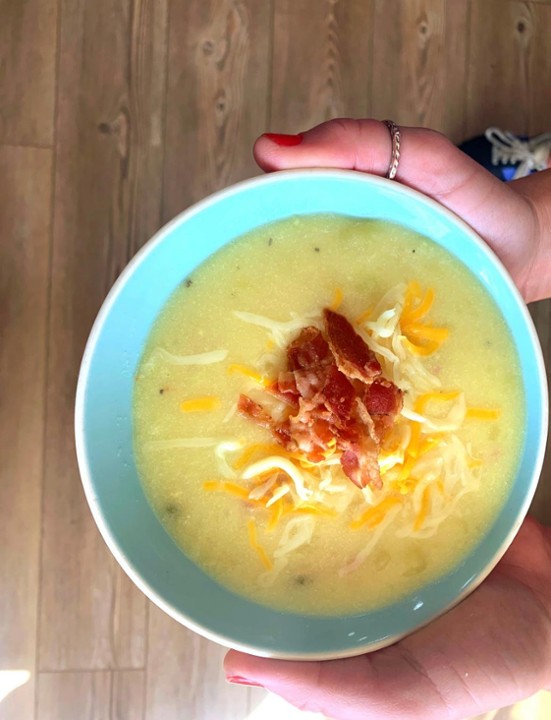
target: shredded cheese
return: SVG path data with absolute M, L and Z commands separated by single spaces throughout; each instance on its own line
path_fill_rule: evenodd
M 431 486 L 427 485 L 423 491 L 422 499 L 421 504 L 421 508 L 415 520 L 414 526 L 414 530 L 417 531 L 421 529 L 427 517 L 429 511 Z
M 243 480 L 247 480 L 265 472 L 278 469 L 286 473 L 293 482 L 298 496 L 303 500 L 308 500 L 311 496 L 313 491 L 306 488 L 303 474 L 296 465 L 292 463 L 289 459 L 281 456 L 273 455 L 256 462 L 246 468 L 242 475 Z
M 272 570 L 273 564 L 263 547 L 258 543 L 257 536 L 257 529 L 254 521 L 251 517 L 247 522 L 249 541 L 249 543 L 258 555 L 262 563 L 267 570 Z
M 350 529 L 355 530 L 367 525 L 368 529 L 372 529 L 381 523 L 384 519 L 389 509 L 401 503 L 401 499 L 394 497 L 388 497 L 376 506 L 369 508 L 358 518 L 350 523 Z
M 284 483 L 279 486 L 272 496 L 266 503 L 266 508 L 269 508 L 280 501 L 284 496 L 290 493 L 290 488 L 288 484 Z
M 203 448 L 210 447 L 218 445 L 221 441 L 221 438 L 205 437 L 194 437 L 190 438 L 181 438 L 169 439 L 151 440 L 146 443 L 147 448 L 160 450 L 180 449 Z
M 334 292 L 333 300 L 331 304 L 330 309 L 334 311 L 337 311 L 341 305 L 343 300 L 343 293 L 341 288 L 337 287 Z
M 240 441 L 223 441 L 218 444 L 215 449 L 215 456 L 217 460 L 218 468 L 222 475 L 227 478 L 235 478 L 237 474 L 227 459 L 227 455 L 235 452 L 239 450 L 243 447 L 243 443 Z
M 373 310 L 373 308 L 368 308 L 358 316 L 356 318 L 354 321 L 355 324 L 360 325 L 361 325 L 371 317 Z
M 242 364 L 233 363 L 235 364 L 229 364 L 227 372 L 231 374 L 239 373 L 245 376 L 250 378 L 260 385 L 266 386 L 269 384 L 269 380 L 268 380 L 259 373 L 251 368 Z
M 228 353 L 227 349 L 216 350 L 192 355 L 182 356 L 173 354 L 162 348 L 155 348 L 150 359 L 154 361 L 157 357 L 169 363 L 182 366 L 201 365 L 207 365 L 223 361 L 227 357 Z
M 273 443 L 254 443 L 245 448 L 242 453 L 234 462 L 234 469 L 240 469 L 249 463 L 254 455 L 260 453 L 268 454 L 272 455 L 278 453 L 280 453 L 287 457 L 287 455 L 280 446 Z
M 240 486 L 235 483 L 227 481 L 207 481 L 203 483 L 203 488 L 207 491 L 221 491 L 235 496 L 243 500 L 247 500 L 249 496 L 249 491 L 245 488 Z
M 320 462 L 315 464 L 300 452 L 289 452 L 272 442 L 243 445 L 243 441 L 211 438 L 196 438 L 156 441 L 159 447 L 203 447 L 214 445 L 219 471 L 226 480 L 206 481 L 205 490 L 224 492 L 247 502 L 251 513 L 264 513 L 266 533 L 276 533 L 277 547 L 270 558 L 260 543 L 254 517 L 248 520 L 249 543 L 266 569 L 261 582 L 270 583 L 287 564 L 289 555 L 311 540 L 318 521 L 348 514 L 349 529 L 366 533 L 366 541 L 361 551 L 340 569 L 339 574 L 346 575 L 359 567 L 399 516 L 414 518 L 409 525 L 400 524 L 394 531 L 400 537 L 430 537 L 444 520 L 451 515 L 463 496 L 478 486 L 481 460 L 474 457 L 456 433 L 465 420 L 496 420 L 500 409 L 467 407 L 464 392 L 442 388 L 440 379 L 428 370 L 423 358 L 437 351 L 449 336 L 449 329 L 431 325 L 427 317 L 436 299 L 433 288 L 423 291 L 418 282 L 394 287 L 373 307 L 360 314 L 355 321 L 358 332 L 380 361 L 384 375 L 405 391 L 405 400 L 401 415 L 381 447 L 379 461 L 383 485 L 382 491 L 366 487 L 359 492 L 343 474 L 335 441 L 327 447 Z M 247 312 L 235 312 L 235 317 L 268 330 L 267 350 L 284 349 L 295 334 L 307 325 L 322 326 L 319 313 L 300 317 L 292 314 L 290 320 L 282 322 Z M 260 356 L 257 369 L 236 363 L 229 365 L 228 372 L 242 375 L 266 387 L 270 378 L 281 369 L 281 353 L 274 352 Z M 331 308 L 336 310 L 343 301 L 342 289 L 336 288 Z M 193 401 L 201 408 L 205 397 Z M 243 485 L 231 481 L 238 477 Z
M 181 411 L 186 413 L 195 412 L 210 412 L 220 408 L 221 403 L 220 398 L 213 396 L 204 396 L 185 400 L 180 403 L 180 407 Z
M 500 417 L 501 412 L 499 409 L 481 408 L 471 407 L 466 410 L 465 419 L 474 419 L 487 421 L 496 420 Z

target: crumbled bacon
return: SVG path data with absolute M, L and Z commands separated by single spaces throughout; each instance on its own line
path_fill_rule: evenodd
M 341 457 L 341 465 L 344 472 L 350 480 L 360 488 L 362 488 L 369 484 L 373 487 L 380 488 L 382 484 L 378 462 L 378 455 L 379 449 L 377 444 L 373 438 L 364 435 L 358 443 L 351 444 L 349 448 L 344 451 Z
M 338 451 L 343 472 L 359 487 L 381 487 L 378 457 L 380 444 L 402 408 L 402 393 L 392 382 L 381 377 L 381 367 L 373 352 L 342 315 L 326 308 L 324 317 L 327 341 L 321 331 L 312 326 L 305 327 L 287 349 L 287 367 L 266 390 L 291 407 L 285 420 L 277 421 L 258 403 L 243 395 L 239 398 L 238 409 L 241 414 L 257 424 L 270 430 L 277 442 L 290 452 L 302 452 L 311 462 L 321 462 L 329 452 Z
M 329 309 L 324 309 L 324 320 L 330 348 L 335 358 L 338 367 L 347 377 L 368 383 L 381 374 L 381 366 L 374 354 L 345 317 Z
M 320 398 L 326 407 L 333 415 L 335 424 L 342 428 L 346 426 L 352 414 L 356 392 L 354 387 L 350 381 L 341 373 L 335 365 L 331 365 L 328 369 Z
M 300 395 L 296 385 L 295 374 L 286 370 L 285 372 L 280 372 L 276 381 L 269 384 L 266 388 L 268 392 L 289 405 L 295 408 L 298 407 L 298 402 Z
M 322 334 L 320 330 L 312 326 L 308 326 L 303 328 L 298 336 L 289 346 L 287 350 L 287 354 L 289 370 L 293 371 L 300 369 L 317 368 L 325 364 L 329 364 L 333 362 L 329 346 Z
M 403 406 L 403 393 L 395 384 L 388 380 L 381 378 L 377 378 L 371 385 L 366 387 L 363 397 L 363 402 L 374 422 L 376 435 L 381 442 L 387 433 L 393 426 L 395 417 L 399 414 Z
M 240 414 L 254 422 L 258 425 L 271 431 L 276 441 L 285 448 L 289 450 L 294 449 L 295 445 L 291 438 L 289 431 L 289 425 L 288 421 L 281 422 L 277 423 L 263 407 L 242 393 L 239 397 L 237 407 Z
M 264 409 L 260 404 L 254 401 L 246 395 L 240 393 L 237 406 L 239 412 L 243 415 L 254 421 L 258 425 L 268 429 L 272 428 L 274 422 L 271 416 Z

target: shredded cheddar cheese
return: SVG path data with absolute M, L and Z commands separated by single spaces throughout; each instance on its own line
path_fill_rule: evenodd
M 192 412 L 209 412 L 220 408 L 221 403 L 219 398 L 214 396 L 205 396 L 181 401 L 180 408 L 182 411 L 187 413 Z
M 502 412 L 498 409 L 482 408 L 471 407 L 467 409 L 465 419 L 474 419 L 488 421 L 497 420 Z
M 427 317 L 436 299 L 433 288 L 424 289 L 415 281 L 390 290 L 379 303 L 361 313 L 355 320 L 358 331 L 380 361 L 386 376 L 405 391 L 406 400 L 400 416 L 380 446 L 379 463 L 383 486 L 381 491 L 368 487 L 359 492 L 342 473 L 336 439 L 330 440 L 318 463 L 299 450 L 290 452 L 274 442 L 252 443 L 244 446 L 243 441 L 220 440 L 217 454 L 237 453 L 220 469 L 239 482 L 216 480 L 204 482 L 204 490 L 223 492 L 248 503 L 248 541 L 267 571 L 279 572 L 287 561 L 284 557 L 312 539 L 318 520 L 330 521 L 346 513 L 349 530 L 366 532 L 366 543 L 359 555 L 342 570 L 342 575 L 351 572 L 363 562 L 378 539 L 402 512 L 411 514 L 411 524 L 400 532 L 428 537 L 452 511 L 454 503 L 476 483 L 482 460 L 474 458 L 456 433 L 465 420 L 494 420 L 499 417 L 500 409 L 468 407 L 462 390 L 442 388 L 439 380 L 424 367 L 422 359 L 436 352 L 449 337 L 449 329 L 433 326 Z M 249 313 L 234 312 L 242 320 L 264 328 L 269 334 L 266 348 L 284 350 L 294 333 L 319 320 L 314 315 L 282 322 Z M 228 373 L 241 375 L 264 387 L 270 384 L 264 371 L 237 363 L 228 366 Z M 218 398 L 206 397 L 183 401 L 182 411 L 216 410 Z M 263 522 L 264 532 L 270 534 L 277 546 L 269 554 L 259 541 L 257 522 Z M 343 303 L 343 291 L 336 287 L 331 307 L 335 311 Z
M 354 321 L 356 325 L 361 325 L 367 321 L 371 316 L 373 311 L 373 308 L 368 308 L 358 316 L 356 317 L 355 321 Z
M 421 413 L 425 412 L 428 403 L 434 402 L 441 403 L 447 403 L 455 399 L 460 395 L 460 391 L 450 391 L 448 392 L 436 393 L 434 392 L 426 393 L 420 396 L 415 403 L 414 407 L 416 412 Z
M 421 503 L 421 508 L 415 520 L 414 527 L 414 531 L 419 531 L 422 527 L 426 520 L 429 511 L 430 501 L 431 485 L 427 485 L 423 492 Z
M 333 300 L 329 308 L 334 311 L 338 310 L 342 303 L 343 299 L 343 293 L 341 288 L 337 287 L 334 292 Z
M 351 530 L 357 530 L 366 525 L 371 529 L 380 524 L 383 520 L 388 510 L 393 507 L 400 504 L 401 500 L 395 497 L 388 497 L 376 506 L 369 508 L 357 519 L 351 522 L 349 526 Z
M 253 380 L 259 384 L 265 386 L 269 384 L 269 381 L 258 372 L 251 368 L 242 364 L 233 363 L 228 366 L 227 372 L 231 374 L 239 373 Z
M 258 543 L 257 536 L 257 529 L 254 521 L 251 517 L 247 523 L 249 543 L 253 550 L 255 550 L 264 566 L 268 570 L 272 570 L 273 564 L 263 547 Z
M 243 500 L 247 500 L 249 496 L 249 490 L 235 483 L 227 481 L 207 481 L 203 483 L 203 488 L 208 491 L 222 491 Z

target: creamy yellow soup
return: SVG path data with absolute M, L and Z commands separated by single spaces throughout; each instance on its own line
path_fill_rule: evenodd
M 470 272 L 436 244 L 401 227 L 383 222 L 320 215 L 299 217 L 260 228 L 224 247 L 184 280 L 161 313 L 149 337 L 136 379 L 134 406 L 135 447 L 141 479 L 150 502 L 168 532 L 187 555 L 216 580 L 237 593 L 277 609 L 319 615 L 338 615 L 379 607 L 403 597 L 455 568 L 484 536 L 507 496 L 519 459 L 523 439 L 524 402 L 517 356 L 508 329 L 490 297 Z M 390 288 L 414 282 L 434 291 L 434 301 L 427 318 L 431 327 L 445 328 L 449 335 L 435 352 L 417 359 L 440 384 L 436 392 L 463 397 L 469 411 L 454 436 L 466 450 L 472 482 L 455 498 L 436 476 L 430 488 L 412 500 L 416 485 L 428 479 L 408 476 L 400 464 L 394 468 L 392 493 L 382 474 L 383 490 L 358 490 L 335 465 L 340 487 L 348 481 L 351 499 L 343 512 L 311 516 L 311 537 L 270 570 L 293 512 L 278 519 L 229 492 L 212 490 L 225 482 L 249 488 L 242 476 L 246 460 L 242 450 L 254 444 L 274 444 L 269 432 L 234 412 L 240 392 L 261 400 L 263 388 L 242 370 L 258 368 L 259 359 L 270 353 L 283 357 L 266 328 L 243 320 L 239 313 L 250 313 L 284 323 L 299 317 L 311 318 L 331 304 L 350 320 L 366 317 Z M 373 521 L 351 529 L 366 507 L 375 506 L 391 492 L 393 499 Z M 434 431 L 420 447 L 430 458 L 440 437 Z M 431 529 L 431 512 L 448 513 L 444 520 Z M 255 525 L 254 544 L 249 533 L 251 516 Z

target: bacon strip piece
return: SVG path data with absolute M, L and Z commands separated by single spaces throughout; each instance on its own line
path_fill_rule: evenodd
M 333 361 L 329 347 L 320 330 L 313 326 L 307 326 L 301 330 L 300 334 L 295 339 L 289 346 L 287 350 L 288 366 L 290 371 L 313 368 L 316 368 L 322 365 L 332 363 Z
M 298 401 L 300 397 L 300 394 L 297 387 L 294 373 L 287 371 L 283 371 L 279 373 L 277 380 L 269 384 L 266 388 L 267 392 L 294 408 L 298 408 Z
M 343 470 L 349 479 L 361 489 L 367 486 L 368 484 L 375 488 L 381 488 L 382 484 L 378 462 L 378 445 L 371 437 L 363 435 L 357 443 L 352 443 L 349 448 L 344 451 L 340 460 Z
M 326 380 L 326 368 L 322 367 L 315 368 L 314 367 L 307 369 L 295 370 L 294 375 L 297 389 L 301 397 L 306 400 L 312 400 L 324 387 Z
M 302 452 L 311 462 L 321 462 L 331 447 L 338 451 L 343 472 L 361 489 L 369 485 L 378 489 L 382 484 L 378 462 L 379 447 L 402 407 L 402 393 L 392 382 L 381 377 L 381 367 L 373 353 L 344 316 L 325 308 L 324 317 L 327 341 L 320 330 L 312 326 L 304 327 L 287 349 L 287 368 L 279 373 L 278 379 L 266 388 L 269 393 L 284 401 L 290 407 L 286 419 L 277 422 L 259 403 L 244 395 L 239 396 L 238 407 L 240 414 L 270 431 L 277 442 L 290 452 Z
M 285 421 L 277 423 L 263 407 L 244 394 L 240 394 L 237 405 L 238 412 L 244 417 L 254 422 L 254 423 L 271 431 L 275 440 L 287 450 L 295 450 L 296 446 L 291 437 L 289 429 L 289 422 Z
M 381 366 L 374 354 L 345 317 L 327 308 L 324 311 L 324 318 L 329 346 L 335 358 L 339 370 L 351 379 L 357 379 L 369 385 L 375 378 L 381 374 Z
M 344 374 L 339 371 L 336 365 L 331 365 L 328 369 L 323 387 L 320 393 L 320 399 L 328 410 L 333 414 L 335 422 L 341 428 L 345 427 L 351 418 L 356 392 L 354 387 Z
M 245 417 L 253 421 L 260 426 L 271 430 L 274 422 L 271 416 L 265 411 L 263 407 L 244 394 L 240 394 L 237 406 L 239 412 Z
M 373 419 L 377 438 L 381 442 L 392 427 L 396 418 L 400 412 L 403 406 L 403 392 L 392 382 L 383 378 L 377 378 L 370 386 L 366 387 L 363 398 L 363 402 L 368 412 Z

